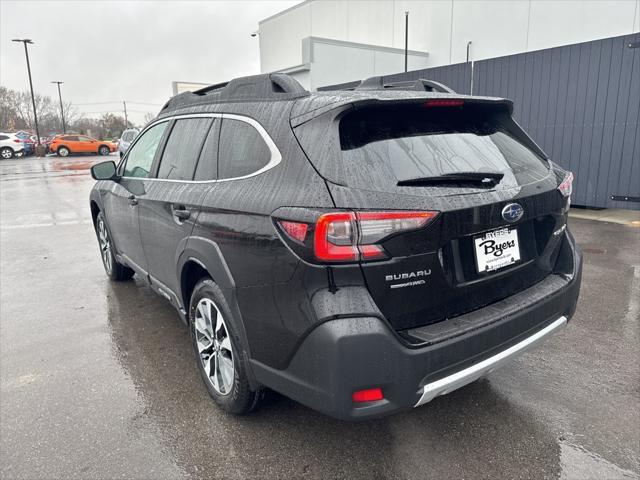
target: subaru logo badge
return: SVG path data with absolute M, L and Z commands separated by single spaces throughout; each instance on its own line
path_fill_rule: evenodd
M 524 209 L 520 204 L 516 203 L 512 203 L 505 206 L 502 210 L 502 216 L 508 223 L 513 223 L 521 219 L 524 213 Z

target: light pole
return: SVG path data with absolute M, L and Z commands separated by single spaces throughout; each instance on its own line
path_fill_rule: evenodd
M 125 121 L 125 129 L 129 128 L 128 127 L 128 120 L 127 111 L 126 102 L 127 101 L 123 100 L 124 111 Z
M 37 138 L 38 146 L 41 144 L 40 139 L 37 117 L 36 107 L 31 74 L 29 58 L 27 44 L 33 44 L 34 42 L 30 39 L 12 39 L 13 42 L 20 42 L 24 44 L 24 47 L 27 65 L 32 102 L 33 107 L 34 119 L 36 134 Z
M 467 44 L 466 61 L 468 64 L 470 60 L 471 61 L 470 70 L 470 95 L 473 95 L 474 79 L 474 63 L 472 59 L 471 54 L 472 41 L 468 41 Z
M 56 84 L 58 89 L 60 106 L 61 113 L 61 117 L 63 133 L 66 133 L 66 128 L 64 115 L 63 104 L 61 94 L 61 89 L 60 85 L 64 83 L 65 82 L 59 81 L 51 81 L 51 83 Z
M 408 41 L 409 19 L 409 12 L 405 10 L 405 46 L 404 59 L 405 63 L 404 68 L 405 74 L 408 70 Z

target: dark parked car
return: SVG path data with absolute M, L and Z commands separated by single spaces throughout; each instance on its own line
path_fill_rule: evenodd
M 353 90 L 310 93 L 287 75 L 273 74 L 242 78 L 171 98 L 154 121 L 141 131 L 118 166 L 106 161 L 91 169 L 98 182 L 91 193 L 90 203 L 106 273 L 114 280 L 124 280 L 136 273 L 175 306 L 190 329 L 198 366 L 209 393 L 221 408 L 238 414 L 251 410 L 267 387 L 332 416 L 351 420 L 378 416 L 417 406 L 485 375 L 564 326 L 575 310 L 581 280 L 581 254 L 566 225 L 573 176 L 550 161 L 513 120 L 511 100 L 458 95 L 441 84 L 424 80 L 409 84 L 383 85 L 380 78 L 369 79 Z

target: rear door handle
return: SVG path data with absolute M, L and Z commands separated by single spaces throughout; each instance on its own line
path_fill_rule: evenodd
M 173 215 L 178 219 L 184 221 L 190 218 L 191 214 L 190 210 L 186 210 L 183 206 L 178 206 L 180 207 L 173 207 L 172 210 Z
M 138 205 L 138 199 L 134 196 L 136 195 L 130 195 L 128 198 L 130 205 L 131 205 L 133 206 Z

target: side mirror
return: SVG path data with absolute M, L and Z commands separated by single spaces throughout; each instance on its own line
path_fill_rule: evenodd
M 96 180 L 117 180 L 116 168 L 116 164 L 112 161 L 106 161 L 93 165 L 91 168 L 91 176 Z

